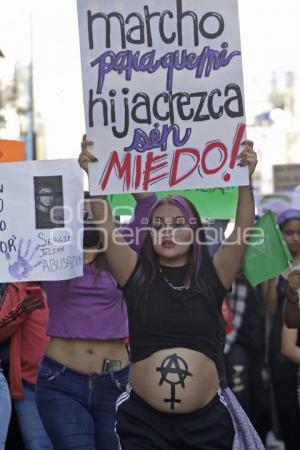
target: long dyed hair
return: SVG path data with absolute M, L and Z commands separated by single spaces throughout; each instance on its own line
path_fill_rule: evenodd
M 155 212 L 160 206 L 168 204 L 178 207 L 189 226 L 193 231 L 193 242 L 190 247 L 189 254 L 188 268 L 186 278 L 190 280 L 192 285 L 196 288 L 200 288 L 199 284 L 198 275 L 201 264 L 209 257 L 207 246 L 205 245 L 206 241 L 205 234 L 199 214 L 193 204 L 189 200 L 182 196 L 167 196 L 159 200 L 152 208 L 149 215 L 149 223 L 151 226 Z M 140 251 L 141 256 L 148 261 L 148 273 L 150 285 L 159 269 L 159 264 L 158 257 L 154 249 L 150 229 L 148 229 L 145 235 Z M 196 232 L 199 230 L 200 239 L 196 239 Z

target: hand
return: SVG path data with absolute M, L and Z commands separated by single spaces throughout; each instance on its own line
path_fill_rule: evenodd
M 136 201 L 137 202 L 141 201 L 147 198 L 149 198 L 153 195 L 155 194 L 152 192 L 141 192 L 139 193 L 134 193 L 132 194 Z
M 43 300 L 40 298 L 35 298 L 30 295 L 28 295 L 23 299 L 22 304 L 22 309 L 26 312 L 30 313 L 35 310 L 37 309 L 41 309 L 45 307 Z
M 31 246 L 32 242 L 31 239 L 28 239 L 26 248 L 24 254 L 22 254 L 23 250 L 22 248 L 24 240 L 21 238 L 19 242 L 17 257 L 16 261 L 13 264 L 11 261 L 11 256 L 9 252 L 6 252 L 5 255 L 9 265 L 8 269 L 10 276 L 18 280 L 26 278 L 29 274 L 32 271 L 39 265 L 43 264 L 43 260 L 40 260 L 35 263 L 32 263 L 32 260 L 36 257 L 36 253 L 40 247 L 38 244 L 31 252 Z
M 81 143 L 81 152 L 78 159 L 79 164 L 82 169 L 87 173 L 88 173 L 88 163 L 91 162 L 95 162 L 99 160 L 91 153 L 91 152 L 87 150 L 88 146 L 92 146 L 93 142 L 92 141 L 88 141 L 87 138 L 86 134 L 84 134 Z
M 287 280 L 288 280 L 288 289 L 293 293 L 297 293 L 299 288 L 300 288 L 300 270 L 291 270 L 293 271 L 289 272 Z
M 251 177 L 253 174 L 258 161 L 257 160 L 257 154 L 253 149 L 253 141 L 247 140 L 243 142 L 245 146 L 243 150 L 240 154 L 238 158 L 240 159 L 239 165 L 242 166 L 248 165 L 249 169 L 249 173 Z

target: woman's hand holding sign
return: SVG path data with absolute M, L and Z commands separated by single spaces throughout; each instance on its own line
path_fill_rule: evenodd
M 245 140 L 242 145 L 246 145 L 245 146 L 243 150 L 240 154 L 238 158 L 240 161 L 238 165 L 241 166 L 245 166 L 247 165 L 249 169 L 249 174 L 251 177 L 255 170 L 258 161 L 257 158 L 257 154 L 253 149 L 253 141 L 249 140 Z
M 88 150 L 88 147 L 93 145 L 93 142 L 88 140 L 86 134 L 84 134 L 81 143 L 81 152 L 78 159 L 79 164 L 82 169 L 87 173 L 88 173 L 88 163 L 91 162 L 95 162 L 99 160 Z

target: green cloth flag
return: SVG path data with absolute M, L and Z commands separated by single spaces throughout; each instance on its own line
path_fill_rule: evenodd
M 277 276 L 285 270 L 293 259 L 285 241 L 271 211 L 267 211 L 255 224 L 255 228 L 259 228 L 260 231 L 254 231 L 249 243 L 243 263 L 243 273 L 253 287 L 262 282 Z
M 216 188 L 179 191 L 157 192 L 158 198 L 170 195 L 183 195 L 193 202 L 201 218 L 210 219 L 231 219 L 235 217 L 238 195 L 238 188 L 234 187 L 227 188 Z M 110 203 L 115 216 L 126 215 L 131 215 L 131 212 L 135 205 L 135 201 L 132 195 L 124 194 L 118 194 L 109 196 Z

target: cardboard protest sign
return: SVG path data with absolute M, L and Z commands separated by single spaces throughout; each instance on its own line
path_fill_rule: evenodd
M 100 161 L 90 166 L 90 190 L 92 194 L 193 189 L 234 186 L 249 184 L 248 169 L 237 166 L 237 159 L 245 134 L 243 83 L 237 0 L 163 0 L 130 0 L 77 0 L 82 68 L 84 105 L 87 135 L 94 142 L 93 151 Z
M 83 267 L 82 252 L 82 226 L 83 190 L 82 173 L 76 160 L 55 160 L 53 161 L 31 161 L 0 164 L 0 282 L 58 280 L 63 280 L 81 276 Z
M 4 162 L 8 162 L 21 161 L 25 159 L 25 147 L 24 142 L 20 141 L 10 140 L 1 140 L 0 138 L 0 163 Z
M 237 204 L 238 194 L 237 188 L 232 187 L 230 188 L 211 188 L 203 190 L 172 191 L 172 195 L 183 195 L 193 202 L 201 218 L 208 219 L 231 219 L 235 217 Z M 113 213 L 115 216 L 124 215 L 132 215 L 133 213 L 135 202 L 132 196 L 127 194 L 118 194 L 116 195 L 111 195 L 109 198 Z M 159 192 L 157 197 L 161 197 L 170 194 L 167 192 Z

